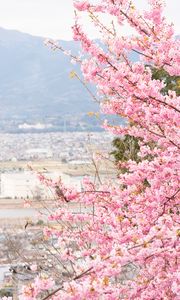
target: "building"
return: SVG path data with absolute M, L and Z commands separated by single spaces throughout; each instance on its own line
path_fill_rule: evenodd
M 11 198 L 16 199 L 14 198 L 32 199 L 32 198 L 40 200 L 41 199 L 45 199 L 51 197 L 52 197 L 52 193 L 49 188 L 42 184 L 36 175 L 36 174 L 30 171 L 25 171 L 27 172 L 20 172 L 2 173 L 1 176 L 1 198 Z M 79 190 L 81 189 L 81 185 L 80 181 L 78 177 L 71 176 L 67 174 L 59 173 L 44 173 L 44 176 L 55 181 L 58 181 L 60 177 L 64 185 L 68 187 L 72 187 L 72 186 L 78 189 Z
M 37 177 L 31 172 L 18 172 L 16 173 L 5 173 L 1 174 L 1 197 L 4 198 L 8 198 L 6 197 L 13 198 L 31 198 L 33 197 L 33 193 L 37 191 L 39 186 L 40 186 L 40 183 Z

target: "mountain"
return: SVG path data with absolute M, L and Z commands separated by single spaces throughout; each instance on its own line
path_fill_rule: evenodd
M 69 58 L 60 51 L 53 51 L 44 45 L 44 39 L 40 37 L 36 37 L 13 30 L 7 30 L 0 28 L 0 63 L 1 67 L 0 78 L 0 103 L 1 113 L 8 116 L 17 115 L 28 116 L 34 113 L 42 116 L 58 114 L 74 114 L 80 112 L 85 112 L 94 108 L 94 104 L 78 80 L 73 80 L 69 78 L 69 74 L 74 67 L 69 61 Z M 63 48 L 70 49 L 77 54 L 79 46 L 74 42 L 59 41 Z
M 14 131 L 24 128 L 20 125 L 24 122 L 35 123 L 39 121 L 45 123 L 54 122 L 52 127 L 58 130 L 59 126 L 64 126 L 64 122 L 72 127 L 77 127 L 80 121 L 83 124 L 88 123 L 93 126 L 99 126 L 97 122 L 91 118 L 87 118 L 87 112 L 92 111 L 98 111 L 98 106 L 92 99 L 86 90 L 77 79 L 70 79 L 69 75 L 72 70 L 80 72 L 79 67 L 71 64 L 69 58 L 60 51 L 53 51 L 44 45 L 44 38 L 40 37 L 36 37 L 31 35 L 13 30 L 7 30 L 0 27 L 0 65 L 1 69 L 0 76 L 0 131 Z M 76 54 L 80 49 L 78 43 L 73 41 L 59 41 L 60 45 L 64 48 Z

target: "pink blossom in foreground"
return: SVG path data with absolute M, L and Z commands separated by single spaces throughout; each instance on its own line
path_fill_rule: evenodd
M 175 91 L 169 91 L 166 96 L 161 93 L 165 83 L 158 80 L 152 79 L 152 72 L 150 66 L 157 68 L 164 68 L 171 76 L 179 74 L 180 68 L 179 40 L 175 38 L 173 26 L 168 24 L 163 14 L 164 8 L 163 0 L 151 0 L 149 8 L 146 12 L 137 11 L 133 1 L 125 0 L 104 0 L 92 5 L 90 1 L 76 2 L 75 9 L 90 13 L 95 26 L 100 30 L 102 37 L 101 44 L 96 41 L 91 41 L 77 21 L 73 27 L 74 39 L 81 43 L 82 49 L 86 56 L 81 62 L 81 69 L 86 81 L 94 84 L 97 88 L 101 100 L 101 110 L 107 114 L 112 114 L 126 118 L 130 124 L 125 127 L 111 124 L 104 122 L 104 128 L 118 135 L 128 134 L 138 138 L 140 142 L 140 148 L 139 157 L 143 158 L 139 163 L 130 160 L 126 163 L 120 163 L 118 167 L 127 167 L 128 173 L 120 173 L 116 182 L 113 179 L 96 185 L 86 176 L 82 183 L 82 192 L 78 193 L 73 189 L 69 189 L 61 182 L 53 183 L 40 176 L 41 182 L 51 187 L 56 194 L 58 207 L 49 217 L 49 221 L 61 223 L 59 229 L 51 227 L 44 228 L 44 233 L 47 238 L 56 235 L 60 249 L 58 259 L 68 267 L 68 279 L 61 281 L 38 278 L 30 286 L 24 287 L 22 299 L 29 300 L 42 298 L 46 299 L 42 292 L 49 290 L 48 299 L 57 300 L 61 299 L 72 300 L 80 299 L 115 300 L 119 299 L 134 300 L 176 300 L 180 299 L 179 255 L 180 245 L 179 241 L 180 233 L 179 203 L 180 153 L 180 100 Z M 136 33 L 130 37 L 120 35 L 119 31 L 103 26 L 91 13 L 98 12 L 110 15 L 116 19 L 119 27 L 127 22 L 133 28 Z M 70 201 L 77 202 L 81 207 L 81 211 L 74 213 L 68 209 Z M 140 61 L 132 62 L 129 58 L 130 52 L 139 53 Z M 147 155 L 151 155 L 152 159 L 147 159 Z

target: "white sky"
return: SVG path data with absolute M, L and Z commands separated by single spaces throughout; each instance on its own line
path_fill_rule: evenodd
M 72 38 L 71 27 L 73 24 L 73 19 L 74 15 L 73 10 L 73 0 L 0 0 L 0 27 L 2 27 L 10 29 L 14 29 L 36 35 L 58 39 L 71 40 Z M 176 32 L 178 35 L 180 26 L 180 18 L 178 15 L 180 11 L 180 0 L 166 0 L 167 5 L 165 14 L 169 21 L 174 23 Z M 88 23 L 86 18 L 84 18 L 84 22 L 86 25 L 86 29 L 90 32 L 92 37 L 96 37 L 96 33 L 92 29 Z M 134 0 L 138 7 L 143 9 L 148 0 Z M 128 27 L 126 31 L 128 35 L 130 33 Z

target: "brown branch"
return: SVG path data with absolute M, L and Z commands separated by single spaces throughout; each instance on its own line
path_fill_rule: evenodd
M 42 300 L 46 300 L 51 298 L 49 297 L 52 297 L 54 295 L 63 288 L 63 285 L 61 285 L 61 286 L 56 289 L 57 290 L 52 291 L 49 295 L 45 296 Z M 88 275 L 88 273 L 94 268 L 92 267 L 90 268 L 78 275 L 73 278 L 72 280 L 77 280 L 84 276 L 84 275 Z
M 100 102 L 96 97 L 91 91 L 88 87 L 86 83 L 76 74 L 78 73 L 75 73 L 75 76 L 81 83 L 86 89 L 95 102 L 100 103 Z
M 64 53 L 66 53 L 66 49 L 65 51 L 61 46 L 56 44 L 55 41 L 49 40 L 46 42 L 47 47 L 49 44 L 52 50 L 54 50 L 54 51 L 58 49 L 59 50 L 63 52 Z M 69 56 L 77 62 L 81 63 L 82 61 L 77 57 L 75 55 L 69 54 Z
M 160 100 L 150 96 L 150 98 L 160 103 L 173 109 L 180 113 L 180 110 L 172 105 L 164 101 L 164 102 Z
M 162 211 L 159 215 L 155 221 L 155 224 L 162 215 L 163 217 L 163 215 L 165 212 L 167 203 L 171 200 L 175 198 L 175 197 L 180 191 L 180 187 L 172 196 L 168 197 L 165 198 L 168 199 L 164 202 Z

